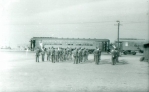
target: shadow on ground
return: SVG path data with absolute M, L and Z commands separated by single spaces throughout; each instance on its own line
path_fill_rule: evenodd
M 124 60 L 119 60 L 118 64 L 117 62 L 116 65 L 122 65 L 129 64 L 128 61 L 123 59 Z
M 112 64 L 112 61 L 109 59 L 103 59 L 105 60 L 101 60 L 100 63 L 101 64 Z M 128 61 L 123 59 L 124 60 L 119 60 L 118 64 L 117 62 L 116 65 L 122 65 L 129 64 Z
M 105 64 L 112 64 L 112 63 L 111 59 L 104 59 L 100 61 L 99 64 L 102 64 L 100 65 Z M 121 61 L 120 59 L 118 63 L 115 64 L 118 65 L 122 65 L 129 64 L 127 60 L 123 59 Z M 95 63 L 95 61 L 93 60 L 86 60 L 88 61 L 83 62 L 85 61 L 78 63 L 79 64 L 88 64 Z M 54 62 L 57 63 L 72 63 L 73 65 L 74 61 L 72 60 L 68 60 L 70 61 L 66 61 Z M 44 62 L 47 63 L 53 63 L 50 61 L 44 61 L 43 64 Z M 41 61 L 40 61 L 41 63 L 43 62 Z

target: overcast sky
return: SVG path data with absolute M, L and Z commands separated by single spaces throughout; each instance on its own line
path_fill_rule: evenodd
M 149 0 L 0 0 L 0 41 L 1 45 L 4 44 L 8 44 L 14 46 L 14 45 L 23 44 L 29 43 L 30 38 L 35 37 L 50 37 L 77 38 L 88 38 L 111 39 L 111 41 L 116 40 L 117 36 L 117 25 L 114 25 L 118 19 L 121 23 L 120 30 L 120 38 L 139 38 L 148 40 L 149 34 Z

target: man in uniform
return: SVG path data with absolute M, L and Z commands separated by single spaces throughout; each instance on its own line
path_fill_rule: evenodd
M 58 58 L 60 62 L 61 60 L 62 62 L 62 49 L 60 48 L 58 49 L 59 55 L 58 57 L 60 58 Z
M 115 49 L 111 50 L 111 53 L 112 57 L 111 58 L 113 66 L 114 64 L 115 66 L 116 62 L 118 62 L 118 54 L 119 54 L 117 50 L 117 48 L 113 48 Z
M 61 61 L 65 60 L 63 58 L 63 48 L 61 48 Z
M 42 56 L 42 60 L 44 63 L 45 54 L 45 50 L 43 46 L 42 49 L 42 53 L 41 51 Z
M 78 49 L 77 48 L 73 51 L 74 63 L 74 64 L 78 64 Z
M 58 58 L 59 54 L 58 48 L 55 48 L 55 61 L 58 62 Z
M 78 51 L 78 63 L 82 62 L 82 50 L 81 47 Z
M 51 49 L 51 57 L 52 63 L 55 63 L 55 51 L 53 47 Z
M 50 53 L 51 55 L 50 50 L 50 46 L 49 49 L 47 49 L 46 53 L 47 51 L 47 61 L 50 61 Z
M 95 53 L 97 48 L 96 46 L 96 48 L 93 52 L 94 56 L 94 61 L 96 61 Z
M 64 47 L 63 52 L 63 59 L 65 62 L 66 58 L 66 49 Z
M 72 49 L 70 47 L 69 52 L 69 59 L 72 60 Z
M 82 52 L 83 61 L 85 62 L 86 60 L 86 49 L 84 48 Z
M 69 56 L 69 48 L 67 46 L 66 51 L 66 60 L 70 59 L 68 58 Z
M 39 62 L 40 50 L 41 49 L 37 48 L 36 53 L 36 62 Z
M 99 48 L 97 49 L 96 49 L 94 53 L 95 53 L 95 64 L 97 64 L 98 65 L 100 60 L 101 52 Z
M 60 54 L 59 50 L 61 49 L 59 47 L 57 48 L 58 52 L 58 61 L 57 59 L 58 63 L 60 60 L 60 55 L 59 54 Z
M 89 52 L 87 48 L 86 51 L 86 60 L 88 60 Z

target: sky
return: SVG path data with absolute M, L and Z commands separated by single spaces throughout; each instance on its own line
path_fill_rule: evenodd
M 105 39 L 109 39 L 113 41 L 117 39 L 118 26 L 116 21 L 119 20 L 121 25 L 119 30 L 120 38 L 133 38 L 144 39 L 149 42 L 149 0 L 0 0 L 0 46 L 8 45 L 11 46 L 16 46 L 24 44 L 29 44 L 30 39 L 33 37 L 47 37 L 80 38 L 92 38 Z

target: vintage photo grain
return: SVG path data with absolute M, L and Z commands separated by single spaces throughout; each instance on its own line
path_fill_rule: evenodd
M 0 92 L 149 92 L 149 0 L 0 0 Z

